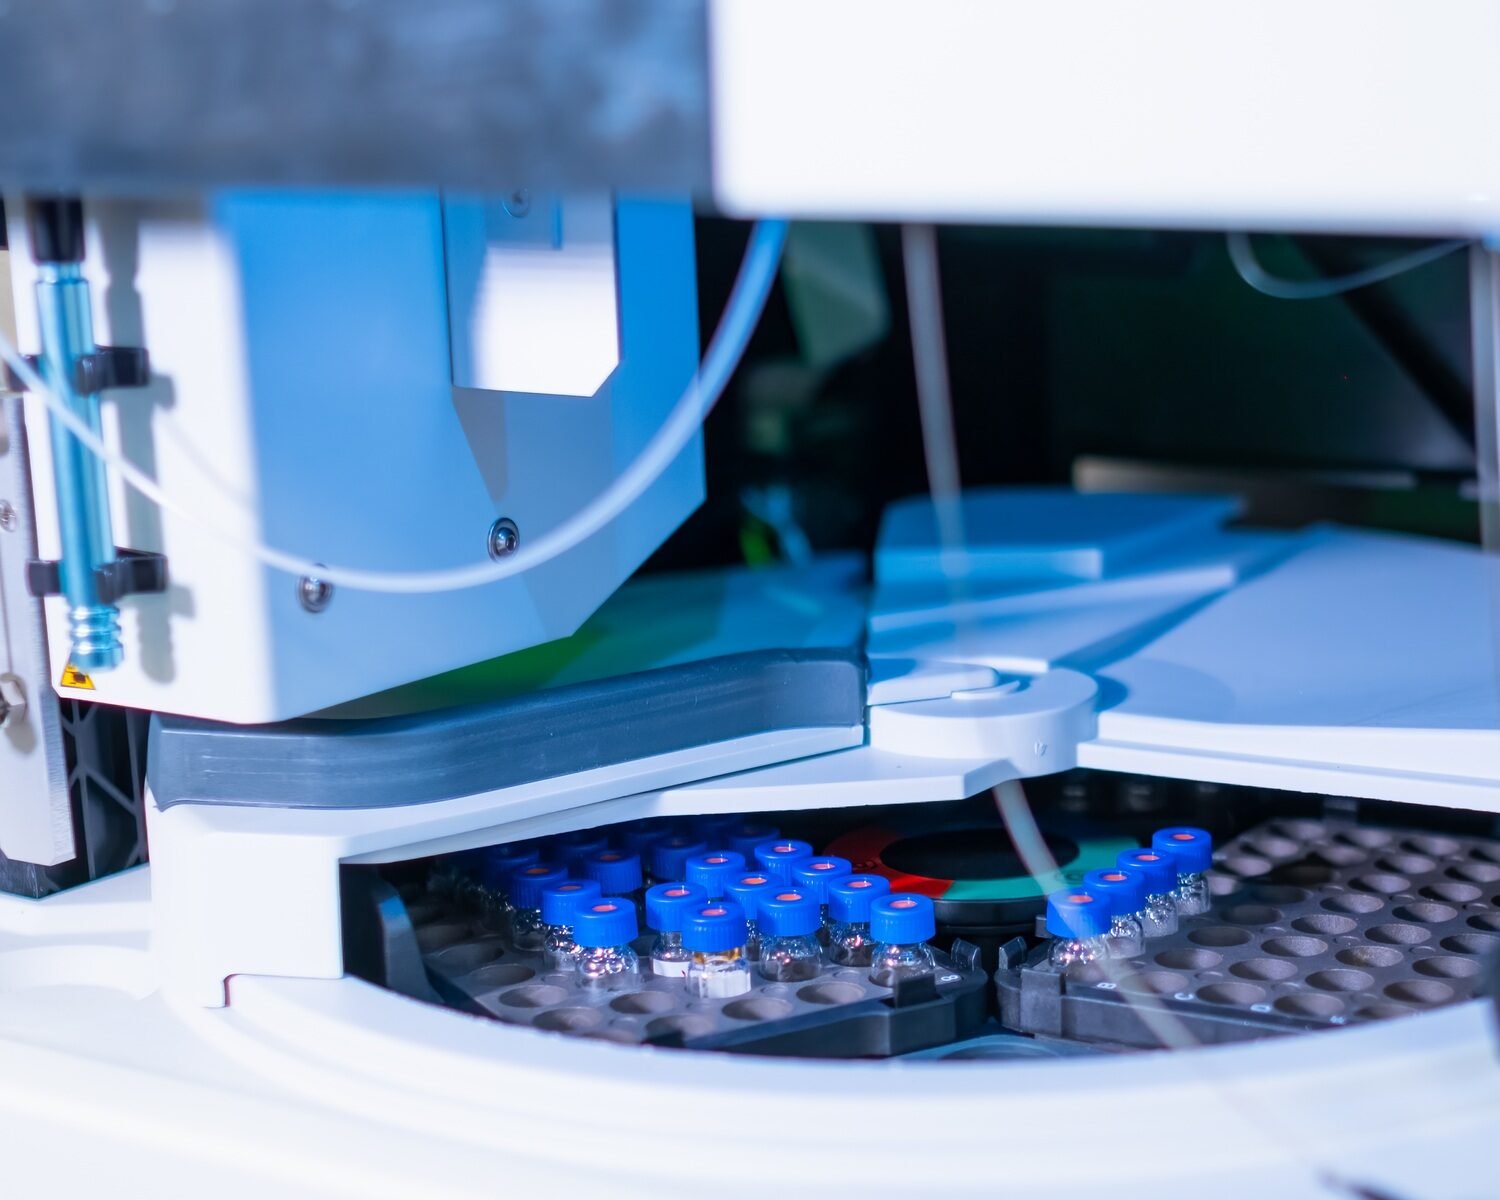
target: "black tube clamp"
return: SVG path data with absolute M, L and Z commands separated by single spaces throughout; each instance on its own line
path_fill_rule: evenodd
M 127 595 L 166 592 L 168 584 L 167 561 L 163 555 L 116 547 L 116 560 L 95 569 L 96 584 L 101 602 L 112 605 Z M 59 562 L 51 560 L 29 560 L 26 569 L 27 586 L 31 594 L 37 598 L 62 594 Z
M 79 394 L 88 395 L 109 389 L 142 387 L 148 385 L 150 378 L 149 354 L 145 349 L 133 347 L 98 347 L 93 353 L 80 356 L 74 364 L 74 388 Z M 6 364 L 3 370 L 4 385 L 9 391 L 27 391 L 27 384 Z M 39 360 L 37 355 L 25 355 L 24 360 L 35 370 L 39 370 Z

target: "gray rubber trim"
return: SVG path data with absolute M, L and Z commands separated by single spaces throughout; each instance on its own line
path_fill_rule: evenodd
M 220 186 L 307 185 L 447 186 L 485 190 L 610 188 L 706 194 L 710 184 L 706 0 L 106 0 L 8 0 L 0 5 L 0 78 L 6 82 L 0 113 L 0 177 L 8 188 L 133 193 Z
M 306 718 L 272 725 L 240 726 L 162 714 L 152 718 L 147 775 L 157 805 L 163 808 L 185 802 L 235 806 L 328 809 L 388 807 L 450 799 L 777 730 L 857 726 L 864 721 L 866 664 L 862 654 L 851 650 L 757 651 L 560 688 L 481 705 L 370 720 Z

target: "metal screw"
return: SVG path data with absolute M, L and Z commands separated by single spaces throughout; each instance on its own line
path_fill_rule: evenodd
M 18 522 L 18 518 L 15 508 L 9 501 L 0 500 L 0 528 L 9 533 L 16 529 Z
M 302 607 L 310 613 L 320 613 L 328 607 L 333 597 L 334 587 L 330 582 L 313 576 L 303 576 L 298 580 L 297 589 L 298 599 Z
M 531 206 L 529 192 L 523 189 L 517 189 L 502 201 L 503 206 L 509 215 L 515 218 L 524 218 L 529 214 Z
M 7 728 L 24 723 L 27 710 L 27 699 L 22 681 L 13 674 L 7 673 L 0 676 L 0 728 Z
M 487 540 L 488 553 L 492 559 L 498 560 L 506 557 L 515 552 L 519 545 L 520 536 L 518 526 L 511 519 L 502 517 L 496 520 L 489 529 Z

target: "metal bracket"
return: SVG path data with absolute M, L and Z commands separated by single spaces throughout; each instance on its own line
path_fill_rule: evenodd
M 93 353 L 81 355 L 74 364 L 74 388 L 80 395 L 90 395 L 110 389 L 144 387 L 150 380 L 149 354 L 145 349 L 136 347 L 97 347 Z M 8 365 L 3 367 L 3 379 L 6 389 L 19 392 L 29 390 L 25 382 Z M 26 354 L 23 359 L 35 370 L 39 370 L 39 356 Z
M 168 585 L 167 561 L 163 555 L 117 547 L 115 560 L 96 568 L 95 575 L 100 599 L 110 605 L 127 595 L 165 592 Z M 61 594 L 60 565 L 57 561 L 32 559 L 27 562 L 26 575 L 28 590 L 37 598 Z

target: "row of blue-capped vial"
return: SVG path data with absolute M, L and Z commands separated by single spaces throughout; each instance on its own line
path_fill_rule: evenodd
M 1052 938 L 1048 960 L 1059 969 L 1105 957 L 1132 957 L 1141 953 L 1145 940 L 1176 933 L 1180 916 L 1198 915 L 1208 910 L 1209 896 L 1205 874 L 1212 862 L 1212 840 L 1208 832 L 1187 826 L 1156 831 L 1151 848 L 1122 852 L 1114 869 L 1088 871 L 1081 886 L 1054 892 L 1047 900 L 1047 929 Z

